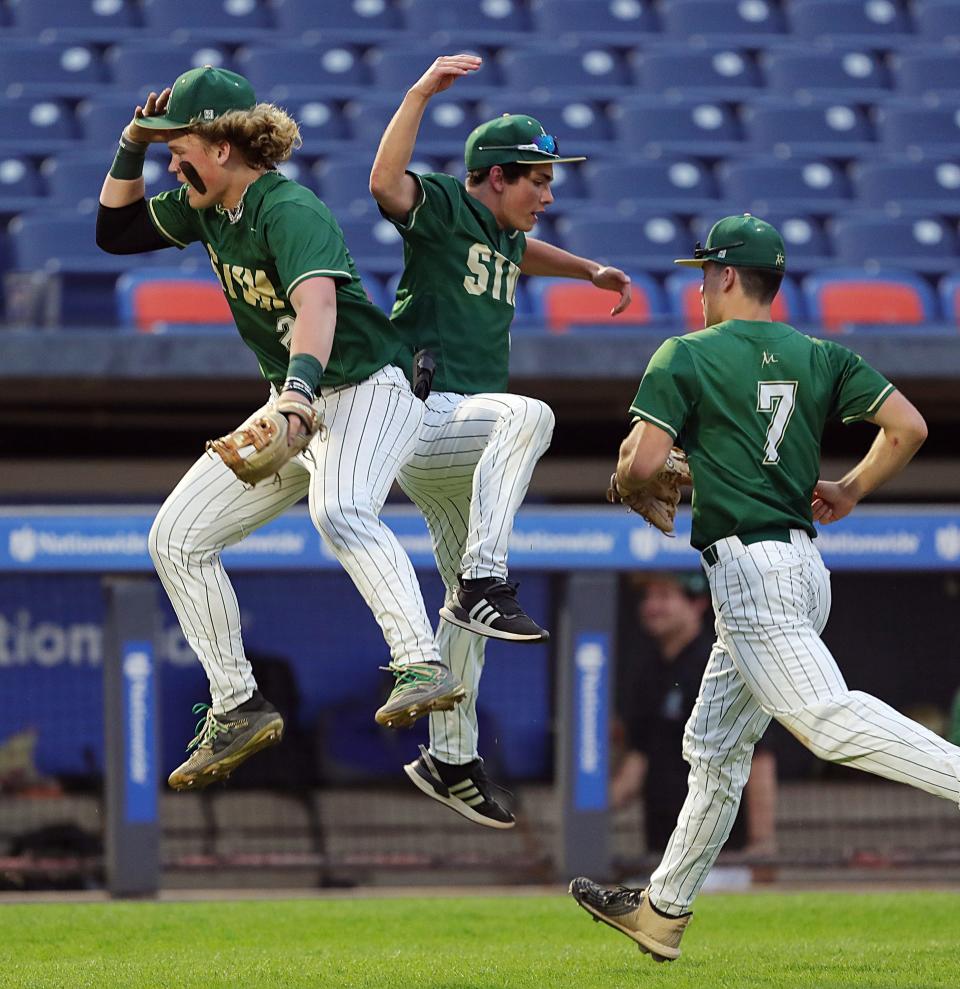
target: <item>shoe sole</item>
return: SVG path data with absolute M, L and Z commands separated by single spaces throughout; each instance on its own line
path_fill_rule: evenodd
M 452 692 L 430 700 L 422 700 L 390 712 L 386 712 L 382 708 L 375 713 L 375 721 L 382 726 L 397 729 L 410 727 L 422 716 L 432 713 L 453 710 L 457 703 L 464 699 L 466 692 L 462 685 L 458 685 Z
M 568 891 L 574 899 L 576 903 L 593 917 L 595 921 L 603 923 L 627 936 L 637 944 L 641 952 L 650 954 L 655 962 L 668 962 L 673 961 L 680 957 L 680 949 L 668 949 L 642 934 L 619 924 L 576 896 L 573 890 L 573 883 L 571 882 Z M 669 950 L 677 952 L 672 956 L 662 953 Z
M 247 744 L 235 752 L 214 763 L 210 764 L 201 771 L 193 775 L 182 774 L 178 776 L 175 770 L 168 779 L 168 783 L 171 788 L 178 791 L 203 789 L 215 782 L 227 779 L 235 769 L 250 757 L 263 749 L 279 743 L 282 739 L 284 728 L 282 718 L 269 723 L 255 733 Z
M 450 623 L 482 636 L 502 640 L 523 643 L 540 643 L 549 641 L 550 636 L 548 630 L 543 630 L 538 634 L 532 634 L 526 635 L 502 631 L 474 621 L 468 617 L 464 618 L 458 617 L 456 613 L 444 606 L 439 612 L 441 618 Z
M 463 801 L 441 795 L 416 770 L 416 762 L 404 765 L 404 771 L 413 783 L 420 791 L 471 822 L 488 828 L 504 830 L 513 828 L 516 822 L 499 822 L 479 814 Z

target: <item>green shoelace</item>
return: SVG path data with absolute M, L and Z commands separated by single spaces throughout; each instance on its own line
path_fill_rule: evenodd
M 210 705 L 203 703 L 195 703 L 192 709 L 192 713 L 197 714 L 205 713 L 195 726 L 195 736 L 188 745 L 186 751 L 207 747 L 212 747 L 217 736 L 229 730 L 229 726 L 218 720 L 214 714 Z
M 399 665 L 391 662 L 387 667 L 380 667 L 380 669 L 393 673 L 397 679 L 390 696 L 398 696 L 421 685 L 435 683 L 437 679 L 437 673 L 436 669 L 426 664 L 415 664 Z

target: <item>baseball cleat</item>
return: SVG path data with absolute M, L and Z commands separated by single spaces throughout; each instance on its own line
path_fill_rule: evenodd
M 420 757 L 404 766 L 404 770 L 416 787 L 426 794 L 472 822 L 487 827 L 498 829 L 508 829 L 515 826 L 515 817 L 495 799 L 492 789 L 494 785 L 486 775 L 482 759 L 478 758 L 464 765 L 455 765 L 444 763 L 434 758 L 424 746 L 419 745 Z
M 278 743 L 283 736 L 284 722 L 279 712 L 256 691 L 250 701 L 222 715 L 215 715 L 208 704 L 194 704 L 193 713 L 206 713 L 197 725 L 195 738 L 188 744 L 187 751 L 193 750 L 187 760 L 174 770 L 168 778 L 168 785 L 175 790 L 200 790 L 214 782 L 224 780 L 247 759 L 262 749 Z
M 656 962 L 672 961 L 680 957 L 679 942 L 693 914 L 689 913 L 676 917 L 664 916 L 653 907 L 645 889 L 632 889 L 622 886 L 613 890 L 605 888 L 585 877 L 578 877 L 571 881 L 569 891 L 579 905 L 594 917 L 595 921 L 602 922 L 625 934 L 636 942 L 642 952 L 650 954 Z
M 445 664 L 433 660 L 403 665 L 393 663 L 384 668 L 395 675 L 396 682 L 384 705 L 376 712 L 375 719 L 382 726 L 396 728 L 410 727 L 417 719 L 432 712 L 452 710 L 465 696 L 465 689 Z
M 440 616 L 446 621 L 486 637 L 519 642 L 547 642 L 550 633 L 538 625 L 521 608 L 516 597 L 517 584 L 492 577 L 475 580 L 466 580 L 462 578 L 453 603 L 440 608 Z

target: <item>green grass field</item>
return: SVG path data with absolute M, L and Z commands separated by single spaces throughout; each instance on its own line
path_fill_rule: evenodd
M 960 986 L 960 896 L 944 893 L 844 894 L 846 893 L 701 896 L 679 961 L 658 966 L 623 936 L 592 920 L 565 896 L 260 901 L 9 905 L 0 907 L 0 984 L 6 989 L 62 987 L 150 987 L 154 989 L 217 989 L 221 987 L 409 987 L 413 989 L 498 989 L 669 986 L 673 989 L 744 989 L 748 987 L 910 989 Z

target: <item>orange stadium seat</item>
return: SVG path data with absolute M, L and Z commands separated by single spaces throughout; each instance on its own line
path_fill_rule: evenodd
M 609 292 L 599 290 L 587 282 L 548 278 L 534 279 L 528 286 L 537 314 L 542 317 L 548 330 L 553 333 L 564 333 L 579 325 L 639 326 L 656 322 L 666 314 L 665 300 L 661 289 L 651 277 L 642 275 L 631 275 L 633 298 L 631 306 L 624 312 L 614 317 L 609 314 L 616 302 L 616 296 Z
M 850 269 L 811 275 L 804 282 L 804 294 L 811 317 L 829 333 L 841 332 L 853 325 L 892 324 L 907 326 L 929 323 L 938 317 L 936 299 L 930 286 L 919 277 L 909 272 L 889 271 L 873 274 L 858 269 Z
M 686 330 L 695 331 L 703 328 L 703 313 L 700 292 L 700 285 L 702 281 L 700 274 L 687 271 L 678 271 L 667 278 L 667 291 L 672 314 L 679 318 Z M 789 277 L 785 277 L 780 291 L 774 300 L 771 310 L 772 319 L 793 325 L 803 319 L 802 298 L 796 285 Z
M 221 325 L 232 328 L 234 321 L 220 285 L 209 273 L 195 275 L 177 272 L 141 270 L 124 274 L 117 282 L 117 302 L 122 325 L 144 332 L 156 332 L 171 324 L 186 325 Z

